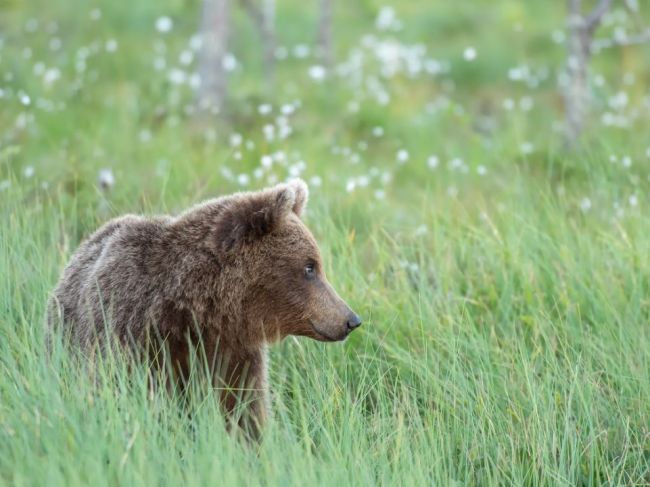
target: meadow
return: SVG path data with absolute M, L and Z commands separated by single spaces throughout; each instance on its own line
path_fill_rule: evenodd
M 317 3 L 278 0 L 275 80 L 264 80 L 259 38 L 250 20 L 234 2 L 228 102 L 220 114 L 208 117 L 196 115 L 195 94 L 200 4 L 197 0 L 3 1 L 0 8 L 0 485 L 650 485 L 650 78 L 648 45 L 607 49 L 592 59 L 593 100 L 585 132 L 573 148 L 566 147 L 562 135 L 563 105 L 558 86 L 566 60 L 564 3 L 503 0 L 464 2 L 336 2 L 334 13 L 334 68 L 325 70 L 315 53 Z M 258 448 L 226 435 L 219 409 L 209 391 L 197 385 L 186 406 L 162 390 L 150 395 L 144 370 L 126 371 L 120 360 L 106 360 L 99 369 L 106 381 L 92 381 L 86 368 L 59 346 L 47 357 L 44 342 L 44 306 L 63 266 L 80 241 L 108 218 L 125 213 L 176 213 L 201 200 L 239 190 L 256 189 L 293 177 L 303 177 L 311 192 L 306 220 L 320 244 L 330 282 L 365 321 L 346 343 L 331 345 L 290 338 L 271 349 L 272 419 Z M 650 24 L 650 9 L 643 3 L 635 16 L 617 4 L 597 35 L 605 37 Z

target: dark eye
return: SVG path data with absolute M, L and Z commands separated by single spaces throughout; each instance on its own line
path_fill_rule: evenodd
M 307 279 L 311 279 L 315 277 L 316 273 L 316 268 L 315 263 L 311 262 L 307 264 L 306 264 L 304 268 L 305 276 Z

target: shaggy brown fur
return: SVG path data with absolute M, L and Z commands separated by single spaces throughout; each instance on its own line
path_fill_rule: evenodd
M 289 335 L 305 336 L 324 341 L 343 340 L 361 321 L 327 282 L 316 242 L 300 218 L 308 197 L 307 187 L 302 180 L 296 180 L 260 192 L 240 193 L 208 201 L 194 207 L 177 217 L 148 218 L 130 215 L 111 220 L 87 239 L 72 257 L 51 299 L 48 312 L 50 327 L 61 324 L 70 340 L 87 352 L 105 345 L 107 336 L 115 337 L 121 346 L 132 346 L 146 354 L 151 352 L 151 337 L 162 338 L 178 376 L 187 377 L 190 356 L 199 343 L 210 363 L 213 385 L 221 390 L 221 401 L 226 413 L 233 413 L 240 395 L 236 391 L 247 390 L 248 411 L 240 423 L 255 434 L 266 417 L 266 345 Z

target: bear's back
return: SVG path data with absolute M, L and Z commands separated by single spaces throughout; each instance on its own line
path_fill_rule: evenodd
M 133 296 L 133 286 L 144 283 L 134 272 L 142 271 L 143 266 L 133 269 L 134 261 L 146 252 L 148 243 L 160 235 L 162 228 L 168 219 L 164 217 L 149 219 L 134 215 L 126 215 L 107 222 L 83 242 L 71 258 L 55 290 L 48 307 L 48 323 L 50 327 L 63 326 L 66 334 L 74 341 L 82 345 L 88 345 L 104 325 L 104 320 L 110 310 L 106 309 L 108 301 L 104 299 L 114 294 L 115 289 L 119 288 L 123 303 L 137 302 L 138 296 Z M 117 287 L 116 275 L 122 278 L 126 277 L 131 279 L 131 292 L 125 292 L 122 281 Z M 128 268 L 127 276 L 123 275 Z

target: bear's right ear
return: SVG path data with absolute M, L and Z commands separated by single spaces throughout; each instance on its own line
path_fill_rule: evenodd
M 278 228 L 292 211 L 299 215 L 303 208 L 307 198 L 307 185 L 301 180 L 295 180 L 288 183 L 278 185 L 269 189 L 251 193 L 244 193 L 234 196 L 231 203 L 220 216 L 221 222 L 219 232 L 226 250 L 230 250 L 238 244 L 250 243 L 272 232 Z

